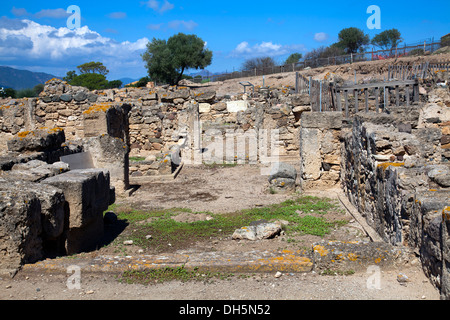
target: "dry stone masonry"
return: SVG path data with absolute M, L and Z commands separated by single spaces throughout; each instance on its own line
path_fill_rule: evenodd
M 255 87 L 255 93 L 219 96 L 213 91 L 202 91 L 183 86 L 115 89 L 91 92 L 84 88 L 72 86 L 58 79 L 51 79 L 38 98 L 0 101 L 0 169 L 0 272 L 13 274 L 23 265 L 54 255 L 75 253 L 96 248 L 100 243 L 103 230 L 103 212 L 115 199 L 116 195 L 126 195 L 131 185 L 150 182 L 156 177 L 174 177 L 183 164 L 224 163 L 268 164 L 266 160 L 276 155 L 276 161 L 269 162 L 268 187 L 276 193 L 341 187 L 352 204 L 388 245 L 408 248 L 420 257 L 424 271 L 446 299 L 450 299 L 450 95 L 448 86 L 433 82 L 420 81 L 420 102 L 404 106 L 391 104 L 378 113 L 372 104 L 367 112 L 352 113 L 348 119 L 343 112 L 311 112 L 313 103 L 308 93 L 297 94 L 290 87 L 270 88 Z M 261 221 L 235 232 L 234 239 L 257 239 L 270 237 L 280 231 L 280 226 Z M 401 90 L 400 101 L 406 100 Z M 375 257 L 366 252 L 369 260 Z

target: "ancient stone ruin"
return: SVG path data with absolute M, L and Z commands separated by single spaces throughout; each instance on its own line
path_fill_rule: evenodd
M 47 83 L 39 98 L 0 101 L 0 206 L 0 272 L 14 274 L 23 265 L 48 257 L 82 252 L 100 247 L 103 230 L 103 213 L 117 196 L 129 196 L 134 185 L 175 178 L 182 166 L 209 163 L 249 163 L 267 167 L 268 187 L 278 192 L 287 192 L 341 187 L 352 204 L 385 242 L 395 246 L 405 246 L 420 257 L 424 271 L 446 299 L 450 297 L 449 219 L 450 215 L 450 94 L 448 88 L 426 79 L 420 81 L 420 100 L 410 103 L 406 90 L 397 93 L 404 103 L 381 106 L 369 103 L 366 110 L 350 113 L 348 118 L 343 110 L 312 111 L 315 101 L 309 93 L 296 91 L 294 87 L 255 88 L 255 92 L 220 96 L 214 91 L 203 91 L 189 87 L 127 88 L 91 92 L 84 88 L 71 86 L 61 80 L 53 79 Z M 250 229 L 253 238 L 264 237 L 256 225 L 235 234 L 235 238 L 246 238 Z M 364 95 L 355 98 L 363 103 Z

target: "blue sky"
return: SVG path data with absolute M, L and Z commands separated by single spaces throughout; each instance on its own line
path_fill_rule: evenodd
M 90 61 L 101 61 L 110 69 L 110 80 L 126 77 L 139 78 L 147 74 L 140 55 L 145 49 L 145 45 L 154 38 L 165 39 L 180 32 L 197 35 L 205 41 L 208 48 L 213 51 L 213 64 L 206 68 L 212 72 L 239 70 L 244 60 L 253 57 L 270 55 L 281 63 L 290 54 L 296 52 L 304 53 L 321 46 L 327 46 L 337 41 L 338 31 L 348 27 L 358 27 L 371 36 L 388 29 L 396 28 L 401 32 L 405 43 L 415 43 L 433 37 L 437 39 L 450 32 L 450 1 L 444 0 L 426 2 L 417 0 L 401 1 L 362 0 L 358 1 L 300 1 L 286 0 L 282 1 L 250 0 L 244 1 L 166 0 L 90 1 L 85 0 L 53 1 L 3 0 L 0 10 L 0 64 L 21 69 L 51 73 L 63 77 L 67 71 L 75 70 L 77 65 Z M 381 11 L 381 30 L 371 30 L 367 28 L 368 10 L 369 5 L 377 5 Z M 70 15 L 66 11 L 70 5 L 77 5 L 81 11 L 81 27 L 72 31 L 67 28 L 67 20 Z

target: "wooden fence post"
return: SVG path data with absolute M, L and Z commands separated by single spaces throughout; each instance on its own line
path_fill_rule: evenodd
M 344 94 L 345 106 L 345 115 L 347 119 L 349 116 L 348 101 L 348 91 L 346 90 L 344 90 Z

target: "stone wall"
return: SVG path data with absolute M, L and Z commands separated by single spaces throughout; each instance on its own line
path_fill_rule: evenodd
M 257 137 L 262 129 L 270 130 L 279 129 L 280 155 L 298 158 L 299 150 L 299 115 L 310 107 L 309 95 L 298 95 L 286 89 L 257 90 L 255 94 L 241 94 L 234 96 L 217 96 L 215 92 L 194 90 L 184 87 L 133 88 L 115 89 L 89 92 L 86 88 L 71 86 L 59 79 L 51 79 L 46 85 L 39 98 L 1 101 L 0 114 L 0 145 L 6 146 L 6 141 L 21 131 L 29 131 L 39 128 L 63 128 L 68 142 L 104 134 L 123 139 L 128 146 L 132 157 L 144 157 L 166 153 L 175 145 L 184 144 L 185 148 L 192 148 L 192 152 L 203 148 L 210 143 L 209 138 L 212 130 L 220 130 L 223 136 L 231 130 L 235 132 L 256 132 Z M 125 137 L 123 128 L 116 127 L 126 121 L 111 121 L 117 117 L 128 121 L 129 135 Z M 197 125 L 202 134 L 194 132 Z M 129 111 L 121 114 L 120 109 Z M 198 138 L 197 146 L 194 142 Z
M 448 253 L 446 244 L 448 241 L 446 213 L 450 204 L 450 165 L 442 150 L 442 129 L 438 126 L 423 126 L 420 121 L 424 108 L 419 111 L 401 109 L 389 114 L 361 113 L 352 119 L 353 123 L 351 129 L 344 129 L 341 153 L 341 176 L 342 186 L 349 199 L 368 222 L 386 242 L 396 245 L 407 246 L 419 256 L 425 272 L 441 291 L 444 298 L 450 298 L 447 262 Z M 402 116 L 406 112 L 408 116 Z

